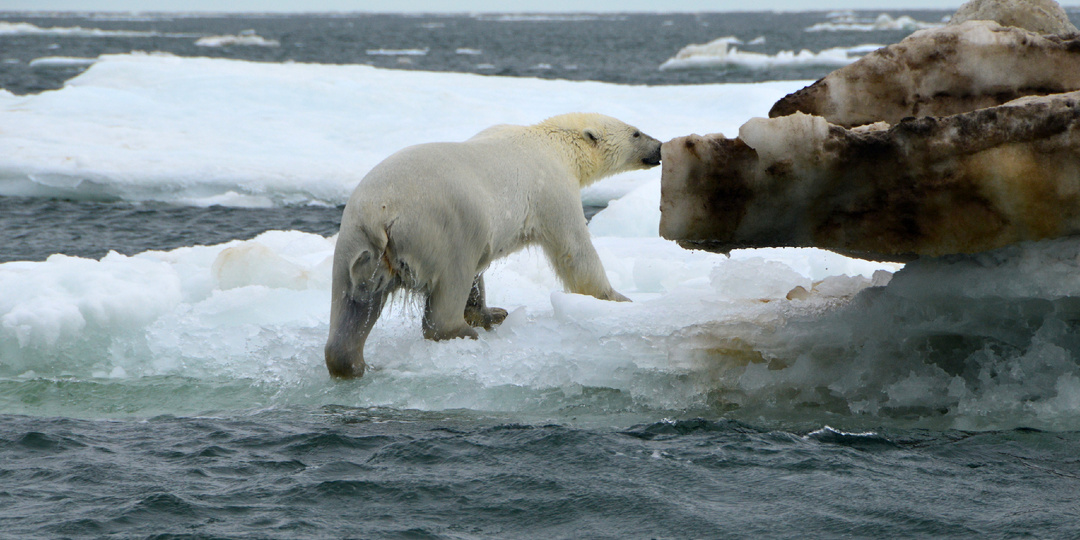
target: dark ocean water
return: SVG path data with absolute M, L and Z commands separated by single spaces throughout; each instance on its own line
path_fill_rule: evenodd
M 825 537 L 1068 538 L 1080 535 L 1076 490 L 1080 466 L 1074 452 L 1080 436 L 1029 430 L 989 433 L 947 433 L 847 434 L 825 429 L 805 434 L 768 430 L 731 421 L 694 419 L 638 425 L 622 429 L 582 429 L 559 425 L 527 425 L 468 415 L 334 409 L 312 411 L 275 411 L 234 418 L 152 418 L 141 422 L 5 416 L 0 441 L 0 504 L 5 533 L 8 537 L 463 538 L 821 538 Z
M 536 415 L 467 410 L 431 412 L 315 404 L 323 399 L 273 401 L 276 394 L 306 391 L 272 387 L 225 374 L 115 379 L 79 376 L 86 366 L 37 378 L 5 365 L 0 355 L 0 537 L 21 538 L 831 538 L 835 537 L 1004 538 L 1080 538 L 1080 432 L 1006 428 L 971 431 L 923 429 L 919 411 L 844 416 L 827 407 L 809 407 L 790 417 L 733 415 L 730 405 L 706 403 L 689 411 L 642 408 L 617 390 L 586 387 L 562 406 L 540 403 Z M 101 17 L 0 15 L 0 22 L 29 22 L 41 28 L 73 27 L 154 32 L 152 37 L 0 34 L 0 87 L 17 94 L 55 90 L 84 67 L 31 67 L 29 61 L 46 56 L 88 57 L 139 50 L 273 62 L 367 63 L 383 67 L 644 84 L 684 84 L 818 78 L 831 68 L 766 70 L 660 71 L 656 67 L 684 46 L 732 34 L 748 42 L 763 35 L 766 43 L 743 49 L 764 52 L 899 42 L 907 32 L 805 33 L 801 29 L 826 19 L 826 13 L 589 16 L 561 19 L 446 16 Z M 301 230 L 330 236 L 338 229 L 340 207 L 200 208 L 119 201 L 76 201 L 0 197 L 0 261 L 39 261 L 57 253 L 97 258 L 112 250 L 127 254 L 248 238 L 267 230 Z M 940 360 L 955 350 L 996 352 L 980 329 L 955 336 L 927 324 L 926 354 Z M 193 37 L 249 31 L 280 42 L 280 47 L 195 47 Z M 376 390 L 365 382 L 325 390 L 335 403 L 350 403 L 349 394 Z M 424 56 L 368 55 L 376 49 L 429 49 Z M 99 351 L 64 350 L 62 362 L 94 357 Z M 960 299 L 951 311 L 929 311 L 962 320 L 970 320 Z M 892 12 L 937 22 L 945 12 Z M 1007 326 L 1011 303 L 992 303 Z M 1024 334 L 1033 340 L 1051 326 L 1035 324 Z M 812 346 L 823 363 L 830 354 L 826 343 Z M 1068 325 L 1073 313 L 1049 306 Z M 775 400 L 798 404 L 798 395 L 776 395 Z M 480 50 L 483 55 L 457 54 L 459 47 Z
M 3 36 L 3 59 L 19 60 L 0 64 L 0 86 L 18 94 L 58 88 L 63 81 L 83 71 L 85 67 L 32 68 L 29 61 L 48 56 L 94 57 L 132 51 L 166 51 L 178 55 L 234 58 L 255 61 L 374 65 L 379 67 L 612 82 L 626 84 L 682 84 L 817 79 L 833 68 L 809 67 L 751 70 L 659 71 L 658 66 L 688 44 L 705 43 L 722 36 L 735 36 L 747 43 L 740 50 L 774 54 L 778 51 L 856 46 L 867 43 L 895 44 L 910 31 L 852 32 L 803 32 L 806 27 L 827 20 L 827 13 L 740 13 L 513 16 L 360 15 L 316 16 L 156 17 L 149 20 L 101 17 L 39 17 L 0 13 L 0 21 L 26 22 L 42 28 L 93 28 L 109 31 L 129 31 L 153 34 L 135 37 L 105 36 L 94 37 L 48 34 Z M 281 45 L 274 47 L 243 46 L 207 47 L 195 45 L 197 36 L 236 35 L 247 30 Z M 939 22 L 947 11 L 902 11 L 892 15 L 907 14 L 920 21 Z M 368 51 L 427 50 L 425 55 L 370 55 Z M 458 49 L 469 49 L 479 54 L 460 54 Z M 763 37 L 765 43 L 753 45 L 748 42 Z M 872 19 L 877 12 L 859 14 Z

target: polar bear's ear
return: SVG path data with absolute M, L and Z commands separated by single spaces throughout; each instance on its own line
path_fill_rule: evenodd
M 591 128 L 586 128 L 582 130 L 583 136 L 589 141 L 594 144 L 598 143 L 600 139 L 600 135 L 595 129 Z

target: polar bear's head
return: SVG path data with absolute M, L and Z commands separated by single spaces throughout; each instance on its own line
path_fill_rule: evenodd
M 595 113 L 570 113 L 549 118 L 540 124 L 565 138 L 572 150 L 572 159 L 579 170 L 579 179 L 582 187 L 608 176 L 632 170 L 650 168 L 660 164 L 660 141 L 643 133 L 636 128 L 611 117 Z

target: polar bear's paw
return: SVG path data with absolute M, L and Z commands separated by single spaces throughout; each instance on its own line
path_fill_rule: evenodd
M 436 341 L 440 341 L 456 339 L 460 338 L 465 339 L 478 339 L 478 333 L 472 328 L 468 326 L 464 326 L 456 328 L 452 328 L 438 329 L 425 325 L 423 332 L 425 339 Z
M 508 314 L 507 310 L 495 307 L 485 308 L 481 309 L 471 305 L 466 307 L 464 314 L 466 322 L 472 327 L 481 327 L 489 331 L 504 321 Z

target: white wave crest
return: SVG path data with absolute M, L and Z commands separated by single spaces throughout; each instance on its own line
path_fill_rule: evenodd
M 95 28 L 69 27 L 54 27 L 42 28 L 30 23 L 22 22 L 12 22 L 0 21 L 0 35 L 41 35 L 87 37 L 198 37 L 194 34 L 164 33 L 152 31 L 117 30 L 107 30 Z

